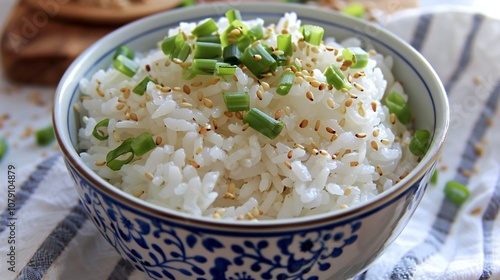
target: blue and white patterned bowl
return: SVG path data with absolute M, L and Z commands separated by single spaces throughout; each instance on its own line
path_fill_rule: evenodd
M 75 61 L 65 74 L 57 90 L 53 119 L 58 140 L 65 157 L 66 163 L 86 210 L 101 233 L 126 260 L 149 277 L 156 279 L 342 279 L 352 277 L 366 269 L 398 235 L 407 223 L 421 199 L 432 173 L 447 131 L 449 115 L 446 94 L 436 74 L 422 56 L 405 43 L 380 27 L 324 9 L 281 3 L 264 4 L 240 3 L 207 5 L 175 10 L 149 17 L 130 24 L 110 34 L 92 46 Z M 326 36 L 333 36 L 339 39 L 356 36 L 373 45 L 377 51 L 395 58 L 393 71 L 411 97 L 411 110 L 417 113 L 415 126 L 433 131 L 432 143 L 427 154 L 413 171 L 393 188 L 371 201 L 341 212 L 324 214 L 311 217 L 253 223 L 237 223 L 197 218 L 149 204 L 117 189 L 91 171 L 78 156 L 77 145 L 78 120 L 72 105 L 79 99 L 79 80 L 110 64 L 112 53 L 118 45 L 125 44 L 136 50 L 145 51 L 154 47 L 157 41 L 164 37 L 168 28 L 176 25 L 181 21 L 198 21 L 207 17 L 219 18 L 230 8 L 238 8 L 244 17 L 261 17 L 268 23 L 274 22 L 286 12 L 295 11 L 304 22 L 324 26 Z

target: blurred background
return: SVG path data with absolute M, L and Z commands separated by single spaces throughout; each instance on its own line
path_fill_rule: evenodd
M 0 137 L 0 171 L 10 163 L 20 167 L 59 152 L 56 142 L 49 133 L 47 141 L 39 141 L 36 134 L 44 130 L 50 132 L 51 122 L 52 97 L 60 77 L 75 58 L 99 38 L 128 22 L 147 15 L 169 9 L 175 9 L 212 1 L 206 0 L 197 1 L 193 0 L 1 0 L 0 27 L 2 31 L 0 46 Z M 499 17 L 500 1 L 481 0 L 318 0 L 316 1 L 285 1 L 325 7 L 349 13 L 367 20 L 382 22 L 396 13 L 417 8 L 432 9 L 442 5 L 457 5 L 472 10 L 480 11 L 494 17 Z M 347 8 L 358 5 L 354 10 Z

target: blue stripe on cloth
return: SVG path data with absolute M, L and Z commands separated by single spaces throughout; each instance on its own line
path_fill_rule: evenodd
M 480 280 L 492 279 L 493 275 L 494 258 L 493 245 L 493 225 L 499 214 L 500 210 L 500 176 L 497 181 L 495 189 L 493 195 L 488 204 L 488 206 L 484 213 L 482 218 L 483 238 L 483 245 L 484 257 L 483 272 L 480 278 Z
M 475 14 L 473 17 L 472 25 L 466 38 L 464 46 L 461 54 L 459 60 L 458 64 L 455 68 L 449 80 L 445 85 L 445 89 L 448 93 L 457 81 L 458 81 L 461 74 L 467 66 L 471 59 L 471 55 L 472 47 L 475 43 L 475 39 L 479 29 L 485 18 L 484 14 Z
M 79 200 L 76 206 L 75 205 L 64 219 L 59 223 L 45 240 L 34 254 L 26 266 L 25 265 L 16 279 L 21 280 L 27 280 L 42 279 L 45 273 L 52 264 L 61 254 L 69 243 L 77 234 L 82 225 L 88 220 L 88 216 L 87 216 L 83 206 Z
M 429 13 L 427 14 L 423 14 L 419 17 L 417 26 L 413 35 L 413 38 L 410 43 L 416 50 L 420 51 L 422 47 L 422 46 L 430 27 L 432 18 L 433 18 L 433 14 Z
M 451 203 L 448 199 L 444 198 L 436 218 L 428 234 L 422 243 L 418 244 L 405 254 L 394 268 L 389 279 L 412 279 L 418 265 L 441 249 L 448 235 L 459 210 L 459 206 Z M 454 180 L 466 185 L 470 182 L 468 177 L 463 175 L 461 170 L 471 170 L 478 158 L 478 156 L 473 149 L 476 144 L 480 142 L 483 137 L 486 133 L 488 127 L 487 123 L 490 118 L 494 116 L 497 104 L 500 94 L 500 82 L 497 84 L 486 102 L 485 107 L 476 123 L 467 141 L 467 146 L 463 155 Z
M 120 260 L 115 266 L 112 272 L 108 278 L 108 280 L 119 280 L 128 279 L 129 277 L 135 269 L 136 268 L 127 261 L 123 259 L 120 259 Z
M 38 165 L 35 170 L 31 173 L 29 177 L 21 186 L 16 192 L 16 212 L 18 212 L 29 199 L 44 179 L 50 170 L 54 163 L 59 157 L 59 155 L 55 155 L 45 160 Z M 8 209 L 5 209 L 0 215 L 0 233 L 6 229 L 9 222 L 10 215 Z

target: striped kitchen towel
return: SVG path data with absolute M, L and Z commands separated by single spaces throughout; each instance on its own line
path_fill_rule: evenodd
M 500 21 L 471 12 L 447 8 L 440 9 L 407 11 L 391 16 L 384 25 L 410 43 L 425 56 L 434 67 L 443 81 L 449 96 L 451 108 L 451 124 L 448 138 L 438 165 L 439 173 L 437 184 L 429 186 L 420 206 L 403 232 L 379 259 L 356 279 L 500 279 L 500 129 Z M 59 153 L 34 165 L 15 170 L 16 192 L 16 208 L 11 210 L 6 199 L 0 200 L 0 231 L 1 279 L 144 279 L 136 270 L 120 258 L 101 236 L 84 212 Z M 447 200 L 443 192 L 446 181 L 455 180 L 466 185 L 472 194 L 463 205 L 457 206 Z M 15 261 L 9 262 L 11 246 L 15 246 Z M 8 194 L 8 188 L 2 181 L 1 192 Z

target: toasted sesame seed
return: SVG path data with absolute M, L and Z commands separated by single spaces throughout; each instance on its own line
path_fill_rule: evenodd
M 339 126 L 342 127 L 344 127 L 346 122 L 346 120 L 347 119 L 343 118 L 339 121 Z
M 242 131 L 246 131 L 249 127 L 251 125 L 249 123 L 245 123 L 242 128 Z
M 376 166 L 376 170 L 379 175 L 382 176 L 383 174 L 383 172 L 380 166 Z
M 377 103 L 374 101 L 371 102 L 371 107 L 374 112 L 378 111 L 377 110 Z
M 213 107 L 213 101 L 207 98 L 203 98 L 203 102 L 206 107 L 211 108 Z
M 359 106 L 358 109 L 358 113 L 361 117 L 365 117 L 365 111 L 363 107 L 361 106 Z
M 242 30 L 239 29 L 239 28 L 235 28 L 231 30 L 228 34 L 230 36 L 240 36 L 242 34 Z
M 121 140 L 121 138 L 118 132 L 119 131 L 113 130 L 112 134 L 113 138 L 114 141 L 116 142 L 120 142 Z
M 142 190 L 141 190 L 134 192 L 134 194 L 133 195 L 138 198 L 144 194 L 144 191 Z
M 166 93 L 173 91 L 172 90 L 172 88 L 168 87 L 160 87 L 160 91 Z M 176 89 L 174 86 L 174 90 L 178 91 L 180 91 L 180 88 L 177 88 L 177 90 Z
M 197 82 L 192 82 L 191 85 L 193 87 L 197 87 L 202 85 L 202 81 L 195 81 Z
M 151 172 L 145 172 L 145 174 L 144 174 L 147 179 L 152 180 L 153 180 L 154 176 Z
M 129 89 L 125 89 L 125 91 L 123 91 L 123 96 L 126 100 L 127 99 L 130 97 L 131 91 Z
M 341 56 L 337 56 L 336 61 L 339 62 L 343 61 L 343 57 Z
M 348 195 L 351 194 L 351 188 L 349 187 L 345 189 L 344 190 L 344 195 Z
M 353 86 L 357 89 L 362 92 L 364 91 L 364 88 L 360 85 L 357 83 L 353 83 Z
M 341 204 L 339 207 L 339 209 L 347 209 L 348 207 L 349 206 L 345 204 Z
M 209 86 L 214 85 L 218 83 L 219 83 L 220 79 L 219 77 L 215 77 L 213 78 L 206 83 L 206 86 Z
M 372 134 L 374 137 L 378 137 L 380 130 L 378 129 L 374 129 L 376 130 L 373 130 Z
M 289 150 L 287 154 L 287 158 L 290 159 L 293 157 L 293 150 Z
M 320 120 L 317 120 L 315 123 L 315 125 L 314 130 L 317 131 L 319 130 L 321 124 Z
M 219 213 L 215 212 L 216 213 L 213 213 L 212 217 L 215 219 L 221 219 L 221 215 Z
M 193 105 L 191 103 L 187 102 L 181 102 L 180 107 L 183 108 L 193 108 Z
M 319 150 L 317 148 L 313 148 L 311 152 L 313 155 L 318 155 L 319 154 Z
M 335 134 L 336 133 L 335 129 L 334 129 L 330 127 L 326 127 L 326 131 L 331 134 Z
M 257 90 L 256 93 L 256 95 L 259 100 L 263 100 L 263 94 L 261 90 Z
M 329 156 L 329 154 L 326 150 L 322 149 L 320 151 L 319 149 L 319 154 L 323 156 Z
M 181 87 L 175 86 L 177 87 L 173 87 L 173 91 L 178 92 L 183 92 L 183 89 Z
M 368 53 L 370 56 L 374 56 L 377 55 L 377 51 L 372 49 L 368 51 Z
M 130 119 L 134 121 L 138 121 L 138 118 L 136 114 L 132 112 L 131 114 L 130 112 Z
M 267 82 L 261 82 L 261 85 L 264 91 L 265 91 L 269 90 L 270 86 Z
M 282 116 L 282 111 L 278 109 L 275 111 L 274 117 L 276 121 L 277 120 Z
M 102 161 L 99 161 L 95 162 L 95 165 L 98 166 L 103 166 L 107 163 L 106 162 L 101 160 Z
M 233 117 L 233 113 L 228 111 L 226 111 L 225 110 L 224 115 L 229 118 Z
M 463 169 L 460 169 L 461 174 L 465 177 L 468 178 L 472 176 L 472 174 L 470 170 L 465 169 L 461 168 Z
M 187 94 L 190 94 L 191 92 L 191 90 L 189 86 L 188 85 L 184 85 L 183 88 L 183 92 Z
M 396 122 L 396 115 L 393 113 L 391 113 L 389 117 L 390 119 L 391 124 L 395 124 Z
M 195 160 L 188 160 L 188 163 L 194 167 L 196 168 L 200 168 L 199 162 L 198 164 Z
M 231 193 L 227 192 L 224 194 L 224 197 L 229 199 L 233 200 L 235 199 L 235 195 Z M 241 214 L 239 217 L 238 215 L 238 219 L 241 220 L 243 219 Z M 241 215 L 241 219 L 240 217 Z
M 311 91 L 307 91 L 306 94 L 306 98 L 311 101 L 314 101 L 314 96 L 312 92 Z
M 201 153 L 203 149 L 203 146 L 198 146 L 196 150 L 195 151 L 196 156 L 197 155 Z
M 480 157 L 484 155 L 484 150 L 479 144 L 475 144 L 474 146 L 474 150 L 476 154 Z
M 303 145 L 296 143 L 294 143 L 294 147 L 304 150 L 305 150 L 305 147 Z
M 168 59 L 167 59 L 164 64 L 164 66 L 168 67 L 171 63 L 172 62 Z
M 290 162 L 286 161 L 284 161 L 284 165 L 289 169 L 291 170 L 292 168 Z
M 336 48 L 326 45 L 325 48 L 327 51 L 334 51 L 335 49 Z
M 235 112 L 235 115 L 237 119 L 242 120 L 243 118 L 243 114 L 242 113 L 238 111 L 239 112 Z
M 470 213 L 472 215 L 477 215 L 481 214 L 482 210 L 480 207 L 476 207 L 478 208 L 474 208 Z
M 372 148 L 376 151 L 378 151 L 378 145 L 376 141 L 371 141 L 371 143 L 370 143 Z
M 174 63 L 179 65 L 183 63 L 184 61 L 181 60 L 177 58 L 173 58 L 172 61 Z
M 328 106 L 333 109 L 334 107 L 334 100 L 332 98 L 328 98 L 327 101 Z
M 122 110 L 125 106 L 125 104 L 121 103 L 119 103 L 116 107 L 117 110 Z
M 354 135 L 358 138 L 365 138 L 367 136 L 366 133 L 357 133 Z
M 104 97 L 105 96 L 104 92 L 100 89 L 100 85 L 99 83 L 96 87 L 97 94 L 101 97 Z
M 353 99 L 357 99 L 359 97 L 357 95 L 352 93 L 353 92 L 348 91 L 347 93 L 349 97 Z
M 381 139 L 380 142 L 385 145 L 389 145 L 390 143 L 391 142 L 387 139 Z
M 409 173 L 409 171 L 405 171 L 399 176 L 399 180 L 400 178 L 401 180 L 405 178 Z
M 149 94 L 145 94 L 144 96 L 146 100 L 147 101 L 151 101 L 152 99 L 152 98 Z
M 203 99 L 203 92 L 202 91 L 198 91 L 197 96 L 198 101 L 202 101 Z
M 262 60 L 262 56 L 258 54 L 254 54 L 256 55 L 253 55 L 253 58 L 258 61 Z
M 353 99 L 351 98 L 350 98 L 346 100 L 344 104 L 346 107 L 350 107 L 352 104 L 353 103 Z
M 311 147 L 314 149 L 318 149 L 318 145 L 313 141 L 311 143 Z
M 355 167 L 359 165 L 359 162 L 357 161 L 352 161 L 354 162 L 350 162 L 350 166 L 353 167 Z
M 319 81 L 315 80 L 314 80 L 310 82 L 310 84 L 312 87 L 319 88 L 321 84 Z
M 349 72 L 347 76 L 347 81 L 350 83 L 352 83 L 352 79 L 353 79 L 351 74 Z
M 300 128 L 304 128 L 307 127 L 308 123 L 308 121 L 309 120 L 305 119 L 301 121 L 299 125 Z

